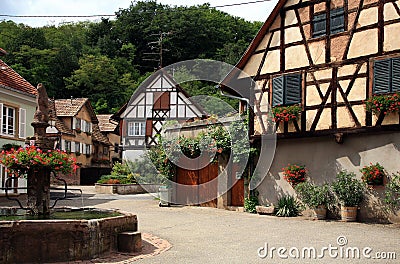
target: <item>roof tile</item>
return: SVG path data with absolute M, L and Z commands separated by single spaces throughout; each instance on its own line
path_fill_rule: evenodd
M 37 91 L 35 87 L 27 81 L 15 71 L 4 62 L 5 61 L 0 60 L 0 86 L 20 92 L 32 95 L 36 95 Z

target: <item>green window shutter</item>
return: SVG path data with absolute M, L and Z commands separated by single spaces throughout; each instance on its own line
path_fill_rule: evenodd
M 301 81 L 302 81 L 301 74 L 288 74 L 290 75 L 285 75 L 285 92 L 286 90 L 285 97 L 285 105 L 289 105 L 301 103 L 301 86 L 302 88 Z
M 391 92 L 396 92 L 400 91 L 400 58 L 394 58 L 390 61 L 392 62 L 391 67 L 392 80 L 391 87 Z
M 344 21 L 344 8 L 339 8 L 331 10 L 330 15 L 330 33 L 333 34 L 341 32 L 343 32 L 345 28 Z
M 284 105 L 284 76 L 280 76 L 278 77 L 273 78 L 272 83 L 272 106 Z
M 373 71 L 374 74 L 373 79 L 373 93 L 375 94 L 386 93 L 390 92 L 391 74 L 391 59 L 384 59 L 382 60 L 378 60 L 374 62 L 374 66 Z
M 326 13 L 322 13 L 324 14 L 315 15 L 313 19 L 313 38 L 318 37 L 326 35 Z

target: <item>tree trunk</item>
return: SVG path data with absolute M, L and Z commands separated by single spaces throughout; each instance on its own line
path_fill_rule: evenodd
M 47 217 L 50 213 L 49 203 L 50 205 L 50 171 L 47 167 L 42 169 L 33 171 L 32 170 L 28 172 L 27 184 L 28 190 L 27 189 L 28 201 L 28 206 L 32 215 L 42 216 Z

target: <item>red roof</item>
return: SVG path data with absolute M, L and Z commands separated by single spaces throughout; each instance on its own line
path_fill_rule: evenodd
M 11 68 L 4 62 L 0 59 L 0 87 L 1 87 L 19 92 L 26 93 L 32 95 L 36 95 L 36 88 Z

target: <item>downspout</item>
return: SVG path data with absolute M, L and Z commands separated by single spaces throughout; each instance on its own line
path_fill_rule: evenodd
M 252 191 L 249 190 L 249 188 L 250 178 L 253 172 L 254 168 L 253 160 L 250 160 L 248 168 L 248 177 L 245 177 L 245 183 L 244 181 L 245 191 L 244 196 L 248 198 L 253 195 L 254 195 Z M 249 110 L 250 100 L 247 98 L 236 96 L 224 93 L 220 88 L 220 85 L 217 85 L 216 88 L 219 89 L 221 95 L 229 98 L 236 99 L 241 101 L 245 101 L 247 105 L 247 109 Z M 249 141 L 250 141 L 250 119 L 249 121 L 249 131 L 248 135 Z M 254 117 L 252 115 L 249 111 L 249 119 Z M 248 143 L 250 143 L 250 147 L 251 146 L 251 142 Z

